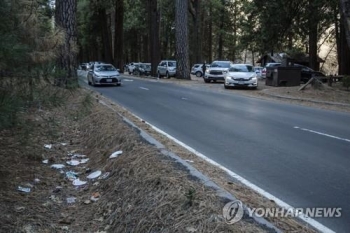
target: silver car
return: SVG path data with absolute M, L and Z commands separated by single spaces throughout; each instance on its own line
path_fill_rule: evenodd
M 204 78 L 205 83 L 210 83 L 208 82 L 213 81 L 215 82 L 219 80 L 223 80 L 229 69 L 233 64 L 232 62 L 228 61 L 214 61 L 206 71 L 206 72 L 203 78 Z
M 166 78 L 175 77 L 176 75 L 176 61 L 172 60 L 164 60 L 160 62 L 157 68 L 157 72 L 158 78 L 160 78 L 164 76 L 168 77 Z
M 256 73 L 252 65 L 248 64 L 235 64 L 233 65 L 232 65 L 225 77 L 224 84 L 225 89 L 227 89 L 231 87 L 246 87 L 250 88 L 255 89 L 258 87 L 258 81 Z
M 194 64 L 191 70 L 191 74 L 196 75 L 196 77 L 202 77 L 203 75 L 203 64 Z M 207 63 L 206 65 L 206 69 L 208 69 L 210 67 Z
M 115 85 L 120 86 L 121 84 L 121 80 L 120 75 L 118 71 L 113 65 L 109 64 L 94 64 L 89 71 L 87 77 L 88 84 L 93 86 L 100 85 Z

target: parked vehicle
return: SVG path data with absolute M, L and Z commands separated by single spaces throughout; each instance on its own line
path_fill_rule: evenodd
M 312 77 L 316 76 L 317 77 L 323 82 L 327 82 L 328 81 L 328 77 L 327 79 L 326 75 L 319 71 L 316 71 L 306 66 L 298 64 L 294 64 L 294 66 L 302 68 L 301 69 L 301 82 L 305 83 L 309 81 Z
M 131 74 L 132 74 L 135 68 L 135 66 L 140 64 L 142 63 L 131 62 L 128 66 L 128 73 Z
M 87 67 L 88 63 L 81 63 L 78 68 L 78 69 L 83 70 L 87 70 Z
M 259 80 L 262 76 L 262 73 L 263 67 L 257 66 L 255 68 L 254 66 L 255 73 L 256 71 L 257 78 L 259 78 Z
M 203 75 L 203 64 L 194 64 L 191 70 L 191 74 L 196 75 L 196 77 L 202 77 Z M 210 67 L 207 63 L 206 65 L 206 70 Z
M 100 85 L 115 85 L 120 86 L 121 84 L 121 80 L 120 75 L 118 71 L 113 65 L 109 64 L 94 64 L 89 71 L 87 77 L 88 84 L 93 86 Z
M 225 89 L 227 89 L 231 87 L 246 87 L 250 88 L 255 89 L 258 87 L 258 82 L 257 75 L 252 65 L 248 64 L 234 64 L 229 68 L 228 72 L 225 76 L 224 85 Z
M 277 67 L 281 65 L 281 63 L 267 63 L 266 65 L 262 70 L 261 74 L 261 78 L 266 78 L 266 71 L 267 71 L 266 67 Z
M 229 69 L 233 64 L 231 61 L 214 61 L 206 71 L 203 78 L 204 78 L 205 83 L 210 83 L 208 82 L 213 81 L 215 82 L 219 80 L 224 80 L 227 73 Z
M 134 69 L 133 70 L 133 75 L 150 75 L 151 73 L 151 63 L 138 63 L 140 64 L 136 64 Z
M 176 75 L 176 61 L 172 60 L 164 60 L 160 62 L 157 68 L 157 72 L 158 78 L 160 78 L 164 76 L 168 77 L 166 78 L 175 77 Z

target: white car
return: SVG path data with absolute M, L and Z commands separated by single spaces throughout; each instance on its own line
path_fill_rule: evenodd
M 140 65 L 142 63 L 137 63 L 133 62 L 129 64 L 128 67 L 128 73 L 131 74 L 132 74 L 136 66 L 136 65 Z
M 252 65 L 248 64 L 235 64 L 233 65 L 232 65 L 225 77 L 224 84 L 225 89 L 227 89 L 231 87 L 246 87 L 250 88 L 255 89 L 258 87 L 258 79 L 255 71 Z
M 121 80 L 120 75 L 118 71 L 113 65 L 109 64 L 94 64 L 89 71 L 87 77 L 88 84 L 93 86 L 100 85 L 115 85 L 120 86 L 121 84 Z
M 208 82 L 214 81 L 215 82 L 220 80 L 223 81 L 225 76 L 227 73 L 229 69 L 233 64 L 232 62 L 228 61 L 214 61 L 210 66 L 206 71 L 204 76 L 203 78 L 205 83 L 210 83 Z
M 160 62 L 157 68 L 157 72 L 158 78 L 160 78 L 164 76 L 167 78 L 174 77 L 176 76 L 176 61 L 172 60 L 164 60 Z

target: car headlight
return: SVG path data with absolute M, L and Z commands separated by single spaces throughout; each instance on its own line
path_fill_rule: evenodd
M 251 80 L 256 81 L 257 77 L 256 79 L 256 75 L 251 76 L 248 80 Z
M 234 78 L 230 76 L 226 76 L 226 79 L 234 80 Z
M 100 78 L 100 76 L 94 73 L 93 76 L 96 78 Z
M 223 74 L 227 74 L 229 72 L 227 71 L 222 71 Z

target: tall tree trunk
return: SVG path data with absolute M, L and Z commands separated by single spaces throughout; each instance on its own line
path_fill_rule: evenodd
M 143 59 L 141 59 L 145 62 L 150 62 L 149 47 L 149 36 L 147 32 L 147 35 L 143 35 L 143 44 L 142 42 L 143 48 Z
M 76 23 L 77 1 L 75 0 L 56 0 L 55 13 L 55 22 L 59 28 L 63 30 L 65 34 L 65 41 L 64 45 L 60 47 L 57 62 L 57 66 L 60 70 L 64 71 L 64 75 L 56 78 L 55 83 L 56 85 L 64 87 L 69 87 L 72 85 L 77 85 L 78 82 L 76 70 L 77 66 L 77 56 L 78 52 L 77 43 L 77 28 Z
M 175 21 L 176 23 L 175 27 L 176 33 L 176 48 L 177 70 L 177 78 L 191 79 L 190 75 L 189 56 L 188 33 L 188 15 L 187 11 L 188 7 L 188 0 L 176 0 L 176 8 Z
M 316 15 L 315 17 L 316 4 L 318 3 L 314 2 L 318 0 L 309 0 L 309 48 L 309 67 L 315 70 L 319 70 L 319 69 L 317 61 L 317 52 L 318 32 L 317 28 L 318 24 L 318 19 Z
M 346 40 L 349 48 L 350 46 L 350 1 L 348 0 L 340 0 L 340 10 L 341 16 L 342 16 L 344 20 L 343 20 L 345 32 Z
M 115 31 L 114 40 L 114 65 L 122 71 L 123 71 L 124 65 L 124 46 L 123 42 L 124 32 L 123 28 L 124 8 L 124 1 L 116 0 L 115 3 L 115 28 L 114 33 Z
M 223 11 L 220 17 L 219 31 L 218 44 L 218 58 L 220 59 L 224 59 L 223 56 L 223 42 L 224 26 L 224 14 Z
M 151 72 L 152 76 L 156 76 L 157 68 L 158 65 L 160 61 L 160 48 L 159 29 L 159 25 L 160 21 L 159 18 L 159 14 L 157 4 L 158 4 L 157 0 L 148 0 L 149 11 L 149 18 L 150 26 L 149 24 L 150 36 L 150 46 L 151 66 Z
M 103 61 L 108 63 L 112 63 L 112 52 L 111 39 L 109 31 L 110 31 L 110 26 L 108 18 L 106 14 L 106 10 L 101 8 L 98 12 L 100 25 L 102 30 L 101 29 L 101 34 L 103 45 L 102 43 L 103 49 Z
M 194 62 L 192 58 L 191 60 L 195 63 L 198 63 L 203 62 L 202 59 L 202 46 L 201 31 L 201 0 L 195 0 L 193 1 L 189 1 L 190 11 L 193 20 L 193 24 L 194 40 L 192 40 L 194 55 Z
M 208 32 L 209 36 L 208 40 L 209 54 L 209 63 L 211 63 L 213 58 L 213 35 L 212 33 L 213 29 L 212 31 L 213 21 L 213 7 L 211 2 L 210 1 L 209 10 L 209 15 L 210 13 L 209 20 L 209 34 Z
M 345 23 L 342 15 L 340 22 L 340 56 L 339 71 L 339 75 L 350 75 L 350 51 L 349 47 L 347 43 L 347 39 Z

